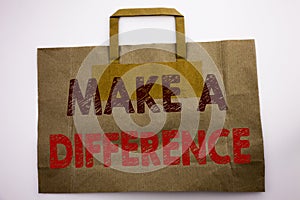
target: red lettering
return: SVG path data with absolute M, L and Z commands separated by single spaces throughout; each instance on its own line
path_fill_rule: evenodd
M 101 135 L 102 134 L 85 134 L 85 140 L 86 150 L 85 154 L 86 158 L 86 167 L 89 168 L 93 167 L 94 162 L 93 159 L 93 154 L 98 153 L 100 153 L 100 145 L 98 144 L 92 144 L 96 141 L 100 141 Z
M 221 137 L 227 137 L 229 135 L 230 131 L 226 129 L 220 129 L 222 130 L 218 130 L 214 132 L 213 132 L 209 138 L 208 145 L 209 150 L 210 148 L 210 152 L 209 154 L 211 158 L 215 163 L 220 164 L 226 164 L 230 162 L 230 156 L 226 155 L 224 156 L 220 156 L 216 151 L 215 146 L 220 136 Z
M 136 131 L 127 132 L 116 133 L 104 133 L 102 138 L 102 133 L 90 134 L 74 134 L 74 149 L 72 147 L 72 143 L 68 137 L 62 134 L 50 135 L 49 139 L 50 149 L 50 168 L 64 168 L 69 166 L 72 161 L 74 151 L 75 160 L 74 164 L 76 168 L 83 168 L 85 159 L 85 166 L 90 169 L 94 164 L 94 154 L 100 153 L 101 149 L 99 142 L 102 139 L 103 149 L 103 163 L 105 167 L 109 167 L 113 165 L 112 158 L 112 153 L 118 153 L 122 154 L 122 166 L 138 166 L 139 164 L 146 167 L 150 165 L 156 166 L 161 165 L 179 165 L 182 156 L 182 165 L 187 167 L 191 163 L 191 153 L 200 165 L 206 164 L 206 141 L 208 142 L 209 155 L 212 161 L 217 164 L 227 164 L 231 162 L 231 158 L 233 158 L 233 163 L 240 164 L 250 163 L 251 159 L 251 154 L 242 154 L 242 149 L 251 147 L 248 139 L 241 140 L 242 137 L 250 136 L 250 132 L 249 128 L 232 128 L 233 140 L 233 152 L 232 157 L 228 153 L 221 155 L 217 152 L 216 147 L 220 137 L 228 137 L 230 131 L 226 129 L 215 130 L 207 140 L 205 130 L 198 130 L 197 134 L 198 140 L 193 138 L 191 134 L 187 131 L 181 131 L 181 142 L 173 141 L 180 137 L 178 130 L 163 130 L 161 135 L 162 147 L 162 156 L 156 152 L 159 146 L 159 134 L 151 132 L 142 132 L 139 137 Z M 58 147 L 65 147 L 63 155 Z M 135 157 L 133 153 L 139 151 L 142 153 Z M 119 145 L 122 149 L 122 152 L 119 152 Z M 179 156 L 180 152 L 183 155 Z M 119 144 L 119 139 L 121 143 Z
M 55 134 L 57 135 L 50 135 L 50 168 L 64 168 L 68 166 L 71 162 L 73 153 L 72 148 L 72 144 L 68 137 L 64 135 L 60 134 Z M 64 145 L 66 152 L 65 158 L 61 160 L 58 159 L 58 154 L 57 145 L 59 144 Z
M 179 146 L 179 143 L 177 142 L 171 142 L 172 139 L 177 138 L 178 138 L 178 130 L 173 130 L 169 131 L 164 130 L 163 132 L 162 130 L 163 153 L 163 161 L 165 165 L 176 165 L 180 164 L 180 157 L 177 157 L 171 156 L 171 150 L 178 150 Z
M 245 136 L 249 136 L 250 134 L 249 128 L 234 128 L 233 131 L 233 143 L 234 161 L 235 163 L 240 164 L 250 163 L 251 157 L 251 155 L 249 154 L 242 154 L 241 151 L 242 148 L 249 148 L 250 146 L 250 142 L 247 140 L 241 140 L 241 137 Z
M 115 153 L 118 152 L 118 144 L 113 144 L 112 141 L 116 141 L 119 140 L 119 133 L 105 133 L 105 135 L 103 139 L 103 145 L 104 151 L 103 149 L 104 162 L 104 166 L 107 167 L 111 166 L 111 153 Z
M 123 166 L 135 166 L 139 165 L 139 159 L 136 157 L 130 157 L 129 154 L 130 151 L 137 151 L 138 149 L 138 144 L 136 143 L 129 143 L 129 140 L 133 139 L 137 139 L 138 133 L 134 131 L 133 130 L 130 134 L 123 132 L 121 133 L 122 151 L 122 162 Z
M 198 133 L 198 143 L 199 147 L 197 147 L 191 136 L 189 132 L 185 131 L 182 132 L 182 148 L 183 152 L 182 157 L 182 161 L 183 165 L 190 165 L 190 154 L 189 150 L 191 150 L 191 151 L 197 160 L 199 164 L 206 164 L 206 148 L 205 135 L 205 131 L 201 130 L 199 130 Z
M 145 133 L 141 133 L 140 137 L 141 137 L 140 141 L 141 145 L 142 159 L 142 165 L 145 166 L 149 166 L 149 157 L 151 158 L 153 165 L 158 166 L 156 165 L 160 165 L 160 161 L 158 156 L 155 151 L 158 147 L 158 141 L 159 143 L 158 137 L 155 133 L 149 132 L 143 132 Z M 151 144 L 150 142 L 151 140 Z
M 75 167 L 78 168 L 82 168 L 84 163 L 83 162 L 84 157 L 83 153 L 83 149 L 82 136 L 81 134 L 76 134 L 74 135 L 75 145 Z

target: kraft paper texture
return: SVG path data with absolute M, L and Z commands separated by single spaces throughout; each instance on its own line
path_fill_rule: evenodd
M 185 43 L 178 35 L 177 44 L 158 44 L 118 46 L 118 39 L 112 40 L 110 46 L 60 48 L 38 48 L 38 160 L 39 192 L 44 193 L 113 192 L 144 191 L 211 191 L 234 192 L 264 192 L 264 157 L 262 131 L 261 126 L 254 40 L 237 40 L 194 43 Z M 219 140 L 216 148 L 220 155 L 230 155 L 231 161 L 226 164 L 215 164 L 207 154 L 206 164 L 200 165 L 190 154 L 191 162 L 189 166 L 177 165 L 166 166 L 158 170 L 145 173 L 130 173 L 107 167 L 95 158 L 93 167 L 89 168 L 84 165 L 80 168 L 75 167 L 74 155 L 70 165 L 64 168 L 50 169 L 50 148 L 49 137 L 53 134 L 62 134 L 68 137 L 74 146 L 74 134 L 78 132 L 74 121 L 74 116 L 67 116 L 70 80 L 78 78 L 78 73 L 87 73 L 87 79 L 94 76 L 99 83 L 103 113 L 112 80 L 115 76 L 125 75 L 122 70 L 134 68 L 142 64 L 153 63 L 169 66 L 187 77 L 196 92 L 194 96 L 198 100 L 201 96 L 202 88 L 205 78 L 198 75 L 191 66 L 196 65 L 204 69 L 203 62 L 199 61 L 192 62 L 193 58 L 199 58 L 196 49 L 199 45 L 206 51 L 217 67 L 224 85 L 227 107 L 223 128 L 230 131 L 229 135 Z M 251 155 L 251 163 L 239 164 L 234 162 L 232 128 L 248 127 L 251 133 L 246 138 L 250 144 L 249 148 L 242 149 L 242 153 Z M 166 14 L 178 17 L 178 31 L 184 34 L 183 17 L 176 10 L 159 10 L 135 10 L 134 14 L 128 10 L 116 12 L 111 18 L 111 23 L 118 23 L 114 20 L 121 16 L 158 15 Z M 122 129 L 116 124 L 112 115 L 102 115 L 97 117 L 104 131 L 121 133 Z M 213 105 L 207 105 L 205 112 L 199 112 L 200 119 L 198 129 L 207 131 L 211 118 Z M 181 114 L 177 112 L 166 113 L 167 119 L 163 129 L 168 130 L 178 129 Z M 87 72 L 81 72 L 82 63 L 95 48 L 99 60 L 98 64 L 91 63 Z M 133 120 L 142 126 L 147 124 L 149 119 L 149 107 L 145 105 L 145 114 L 129 113 Z M 123 56 L 110 66 L 112 70 L 107 72 L 105 76 L 98 78 L 102 68 L 121 55 Z M 154 86 L 152 95 L 160 102 L 161 96 L 159 86 Z M 58 146 L 58 157 L 63 159 L 66 153 L 64 147 Z M 135 110 L 137 104 L 135 95 L 130 95 Z M 189 97 L 190 93 L 181 87 L 182 96 Z M 132 82 L 127 83 L 128 88 L 135 87 L 135 76 Z M 157 69 L 156 73 L 164 74 L 163 68 Z M 86 126 L 90 129 L 92 125 L 86 122 Z M 115 35 L 119 30 L 111 30 Z M 177 51 L 180 56 L 172 54 Z M 83 86 L 83 96 L 86 86 Z M 93 112 L 93 105 L 90 112 Z

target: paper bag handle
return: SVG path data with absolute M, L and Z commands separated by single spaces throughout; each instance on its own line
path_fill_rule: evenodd
M 148 16 L 173 16 L 175 17 L 176 35 L 176 57 L 177 59 L 181 57 L 186 58 L 186 46 L 185 39 L 184 20 L 184 16 L 179 13 L 176 9 L 170 8 L 136 8 L 132 9 L 122 9 L 118 10 L 111 16 L 110 17 L 110 61 L 113 61 L 119 58 L 119 39 L 118 35 L 119 31 L 119 18 L 122 17 Z

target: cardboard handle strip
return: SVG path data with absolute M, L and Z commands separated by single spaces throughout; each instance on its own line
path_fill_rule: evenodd
M 175 17 L 175 21 L 176 39 L 176 58 L 186 58 L 186 46 L 185 39 L 184 20 L 184 16 L 179 13 L 176 9 L 170 8 L 137 8 L 133 9 L 121 9 L 115 12 L 110 18 L 110 61 L 118 60 L 119 58 L 119 39 L 118 35 L 119 31 L 119 18 L 122 17 L 148 16 L 173 16 Z

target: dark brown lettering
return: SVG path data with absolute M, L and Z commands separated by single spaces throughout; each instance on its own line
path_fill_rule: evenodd
M 208 74 L 206 78 L 202 94 L 199 104 L 198 111 L 205 111 L 206 105 L 209 104 L 218 104 L 219 109 L 222 110 L 227 110 L 227 106 L 223 95 L 216 78 L 215 75 L 211 74 Z M 214 94 L 210 94 L 210 91 L 214 92 L 212 93 Z
M 102 113 L 101 103 L 100 94 L 98 88 L 97 80 L 93 78 L 92 78 L 88 80 L 86 91 L 85 93 L 85 97 L 83 97 L 81 90 L 79 86 L 78 81 L 79 80 L 75 79 L 70 80 L 69 94 L 68 99 L 68 103 L 67 116 L 73 116 L 75 112 L 75 101 L 77 100 L 78 105 L 82 115 L 88 115 L 90 110 L 91 102 L 92 97 L 94 101 L 95 114 L 97 115 L 101 115 Z
M 180 81 L 180 76 L 178 75 L 163 75 L 162 78 L 163 97 L 163 102 L 164 110 L 167 112 L 180 112 L 181 110 L 181 103 L 178 102 L 174 103 L 171 102 L 171 97 L 174 96 L 179 95 L 180 93 L 180 88 L 176 87 L 170 87 L 170 84 L 173 83 L 179 83 Z
M 153 86 L 155 82 L 158 78 L 158 76 L 150 76 L 148 80 L 144 86 L 144 77 L 136 77 L 136 86 L 137 108 L 137 112 L 140 113 L 144 113 L 145 111 L 145 102 L 149 108 L 150 108 L 152 112 L 156 113 L 160 112 L 160 110 L 158 106 L 156 104 L 154 100 L 149 94 L 149 92 Z
M 123 80 L 119 77 L 114 77 L 109 96 L 104 113 L 105 114 L 111 114 L 112 112 L 112 108 L 115 107 L 124 107 L 127 113 L 133 113 L 135 112 L 132 104 L 126 89 Z M 118 93 L 120 94 L 120 98 L 117 97 Z

